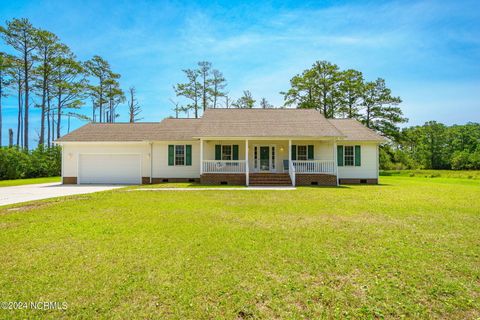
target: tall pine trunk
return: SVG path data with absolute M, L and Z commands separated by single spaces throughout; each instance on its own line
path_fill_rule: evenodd
M 46 116 L 47 120 L 47 140 L 48 148 L 52 147 L 51 146 L 51 130 L 50 113 L 51 113 L 50 106 L 50 97 L 48 87 L 47 89 L 47 112 Z
M 99 82 L 100 87 L 99 98 L 99 121 L 101 124 L 103 117 L 103 78 L 100 77 Z
M 55 113 L 53 108 L 51 111 L 51 137 L 52 145 L 55 138 Z
M 22 129 L 23 114 L 22 109 L 23 109 L 22 102 L 22 98 L 23 94 L 21 84 L 21 80 L 19 77 L 18 86 L 19 86 L 18 91 L 18 108 L 17 129 L 16 143 L 17 147 L 19 147 L 23 146 L 23 139 L 21 139 L 21 136 L 23 136 Z
M 61 100 L 62 94 L 60 89 L 58 96 L 57 113 L 57 135 L 56 133 L 57 139 L 60 138 L 61 119 Z
M 41 113 L 41 123 L 39 140 L 39 144 L 41 147 L 44 143 L 45 129 L 45 115 L 46 95 L 47 75 L 46 65 L 47 55 L 46 50 L 44 54 L 43 75 L 42 92 Z
M 0 148 L 2 145 L 2 98 L 3 92 L 2 83 L 3 79 L 1 78 L 3 77 L 0 73 Z M 1 74 L 1 70 L 0 72 Z
M 28 142 L 29 137 L 28 133 L 29 125 L 29 78 L 28 55 L 28 53 L 27 49 L 28 45 L 29 44 L 25 43 L 24 58 L 24 74 L 25 90 L 24 113 L 24 144 L 23 144 L 25 149 L 28 150 L 29 146 L 29 140 Z

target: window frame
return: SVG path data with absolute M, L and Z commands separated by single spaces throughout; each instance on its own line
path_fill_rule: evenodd
M 221 161 L 233 161 L 233 145 L 231 144 L 221 144 Z M 227 153 L 224 153 L 224 147 L 230 147 L 230 153 L 229 155 L 230 159 L 225 159 L 224 156 Z
M 343 165 L 346 166 L 351 167 L 355 166 L 355 146 L 348 145 L 344 145 L 343 148 Z M 350 163 L 352 164 L 347 164 L 347 154 L 346 152 L 347 148 L 352 148 L 352 153 L 348 155 L 349 160 L 353 161 Z
M 174 147 L 174 166 L 186 166 L 186 145 L 184 144 L 175 144 Z M 177 151 L 177 147 L 182 147 L 183 149 L 183 155 L 182 160 L 183 158 L 183 164 L 177 164 L 177 155 L 178 157 Z
M 307 161 L 308 159 L 308 146 L 306 145 L 297 145 L 296 148 L 296 160 L 301 161 Z M 300 147 L 305 148 L 305 155 L 304 159 L 300 159 L 300 152 L 299 154 Z

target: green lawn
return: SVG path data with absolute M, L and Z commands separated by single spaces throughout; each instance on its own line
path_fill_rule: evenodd
M 480 170 L 472 170 L 466 171 L 457 170 L 459 171 L 453 170 L 392 170 L 388 171 L 381 171 L 379 175 L 386 176 L 404 176 L 413 177 L 436 178 L 448 178 L 471 179 L 480 179 Z
M 58 177 L 44 177 L 42 178 L 32 178 L 26 179 L 6 180 L 0 180 L 0 187 L 16 186 L 20 185 L 37 184 L 45 183 L 60 182 L 62 178 Z
M 408 318 L 477 319 L 480 315 L 480 181 L 471 179 L 384 176 L 378 186 L 347 186 L 339 188 L 300 188 L 294 191 L 135 191 L 117 190 L 0 208 L 0 301 L 47 301 L 68 302 L 68 308 L 64 311 L 0 310 L 1 318 L 63 317 L 90 318 L 173 318 L 177 319 L 316 318 Z

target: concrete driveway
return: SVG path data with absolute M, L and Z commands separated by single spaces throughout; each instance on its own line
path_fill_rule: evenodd
M 5 205 L 50 198 L 73 195 L 90 193 L 109 190 L 124 187 L 120 185 L 64 185 L 60 183 L 47 183 L 43 184 L 36 184 L 7 187 L 0 187 L 0 206 Z

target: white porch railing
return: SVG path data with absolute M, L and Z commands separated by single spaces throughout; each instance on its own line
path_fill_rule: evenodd
M 202 165 L 203 173 L 246 173 L 246 161 L 244 160 L 207 160 L 203 160 Z
M 334 173 L 335 171 L 334 160 L 308 160 L 304 161 L 298 160 L 294 160 L 293 163 L 296 173 Z

